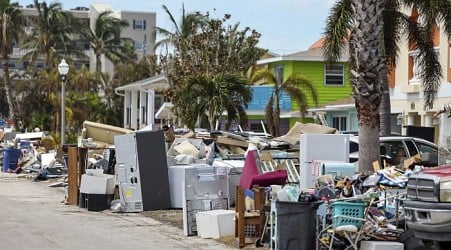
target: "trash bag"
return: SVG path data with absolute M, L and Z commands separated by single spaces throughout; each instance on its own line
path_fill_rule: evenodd
M 42 169 L 38 175 L 34 178 L 34 181 L 43 181 L 48 180 L 48 175 L 51 173 L 46 169 L 48 168 L 43 168 L 45 169 Z

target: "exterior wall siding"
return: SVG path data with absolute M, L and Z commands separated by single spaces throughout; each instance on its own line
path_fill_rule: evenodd
M 296 73 L 300 73 L 304 75 L 314 82 L 314 85 L 318 95 L 318 106 L 323 105 L 331 102 L 349 97 L 352 89 L 348 72 L 349 72 L 349 68 L 345 63 L 344 74 L 344 86 L 326 86 L 324 82 L 324 62 L 308 61 L 287 61 L 285 62 L 279 62 L 270 64 L 269 68 L 273 69 L 278 66 L 283 65 L 284 67 L 284 81 L 291 75 Z M 314 104 L 310 95 L 308 101 L 309 107 L 314 107 Z M 292 105 L 292 110 L 298 110 L 298 105 L 294 102 Z

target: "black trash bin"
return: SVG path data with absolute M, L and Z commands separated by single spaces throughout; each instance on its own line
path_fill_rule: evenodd
M 277 248 L 280 250 L 309 250 L 316 249 L 316 227 L 317 209 L 322 202 L 290 202 L 276 201 L 275 205 L 276 207 L 276 234 Z

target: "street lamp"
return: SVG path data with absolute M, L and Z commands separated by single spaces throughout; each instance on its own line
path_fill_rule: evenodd
M 65 141 L 65 85 L 69 69 L 69 65 L 66 62 L 63 58 L 58 66 L 58 70 L 62 81 L 61 85 L 61 146 L 62 148 Z

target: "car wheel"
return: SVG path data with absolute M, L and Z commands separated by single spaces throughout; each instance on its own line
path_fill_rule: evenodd
M 398 241 L 404 244 L 404 249 L 407 250 L 422 250 L 426 249 L 426 247 L 424 243 L 421 239 L 415 238 L 414 231 L 412 230 L 407 230 L 401 234 L 398 238 Z M 436 248 L 431 248 L 434 249 Z

